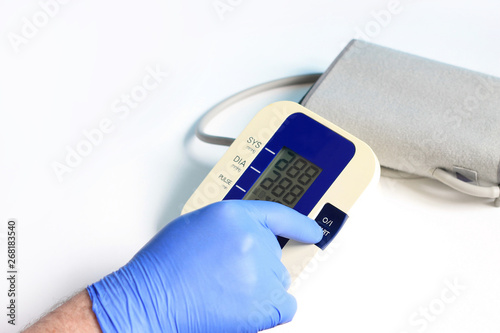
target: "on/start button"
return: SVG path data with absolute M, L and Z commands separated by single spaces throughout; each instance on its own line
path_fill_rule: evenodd
M 327 203 L 323 208 L 318 215 L 315 220 L 320 226 L 323 230 L 323 237 L 321 241 L 315 244 L 323 250 L 330 244 L 333 239 L 337 234 L 344 224 L 348 217 L 345 213 L 331 204 Z

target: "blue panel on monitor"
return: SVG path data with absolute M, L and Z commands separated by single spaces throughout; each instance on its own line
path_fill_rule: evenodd
M 288 117 L 272 137 L 263 149 L 225 197 L 224 200 L 235 199 L 242 199 L 261 175 L 254 171 L 251 167 L 263 172 L 269 165 L 275 156 L 283 147 L 287 147 L 323 170 L 293 208 L 302 214 L 308 215 L 317 203 L 352 159 L 355 153 L 355 147 L 353 143 L 330 129 L 302 113 L 295 113 Z

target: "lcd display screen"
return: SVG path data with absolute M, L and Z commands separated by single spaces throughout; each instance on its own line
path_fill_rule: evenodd
M 300 199 L 306 192 L 323 170 L 319 167 L 287 147 L 283 147 L 276 155 L 270 164 L 261 174 L 255 183 L 243 198 L 245 200 L 261 200 L 278 202 L 287 206 L 293 208 Z

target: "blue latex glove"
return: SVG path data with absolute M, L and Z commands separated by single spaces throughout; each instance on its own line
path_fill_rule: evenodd
M 177 218 L 165 227 L 133 257 L 131 261 L 119 270 L 87 288 L 93 304 L 93 309 L 103 332 L 256 332 L 290 321 L 296 312 L 296 300 L 286 291 L 290 284 L 290 276 L 280 261 L 281 251 L 276 235 L 308 243 L 316 243 L 322 239 L 322 230 L 314 221 L 281 204 L 262 201 L 222 201 Z

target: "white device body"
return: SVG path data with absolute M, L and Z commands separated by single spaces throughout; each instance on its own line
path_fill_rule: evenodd
M 183 214 L 193 211 L 215 202 L 223 200 L 228 193 L 262 150 L 265 149 L 266 144 L 289 116 L 295 113 L 302 113 L 353 143 L 355 147 L 355 152 L 352 158 L 314 207 L 308 215 L 312 220 L 316 218 L 324 206 L 329 203 L 347 214 L 356 201 L 367 188 L 378 181 L 380 173 L 379 163 L 374 153 L 368 145 L 340 128 L 309 110 L 296 103 L 287 101 L 274 103 L 262 109 L 246 127 L 203 181 L 185 205 L 182 211 Z M 321 249 L 313 244 L 304 244 L 289 240 L 282 250 L 282 262 L 291 274 L 292 282 L 296 279 L 309 262 Z

